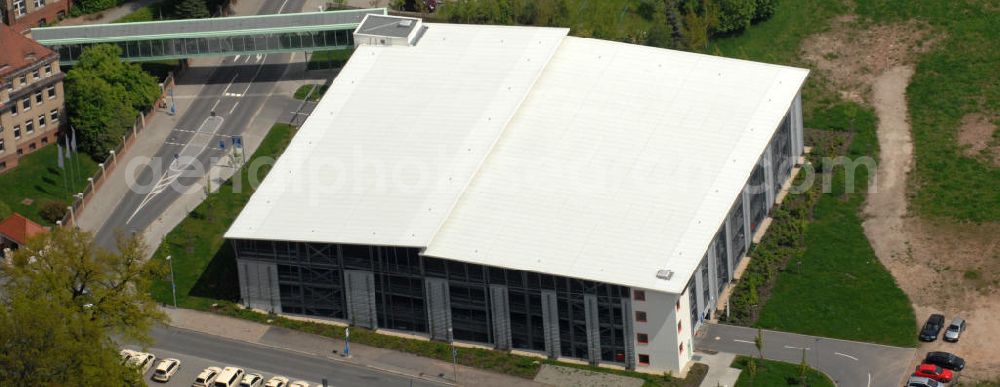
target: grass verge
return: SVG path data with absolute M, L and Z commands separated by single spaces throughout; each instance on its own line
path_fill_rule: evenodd
M 294 98 L 298 100 L 305 100 L 308 95 L 308 100 L 314 102 L 320 100 L 327 90 L 329 86 L 323 85 L 314 85 L 310 84 L 301 86 L 296 90 L 294 94 Z
M 853 183 L 848 179 L 845 167 L 823 166 L 827 173 L 818 177 L 817 186 L 824 176 L 830 176 L 830 190 L 820 195 L 803 236 L 804 252 L 793 257 L 777 280 L 762 310 L 756 325 L 765 328 L 806 334 L 908 347 L 916 346 L 915 317 L 908 298 L 897 285 L 895 280 L 875 255 L 863 231 L 859 215 L 866 196 L 870 171 L 864 166 L 856 168 Z M 869 157 L 877 158 L 876 120 L 872 111 L 854 104 L 845 104 L 833 108 L 842 111 L 820 112 L 818 117 L 827 117 L 826 127 L 847 131 L 852 135 L 845 155 L 852 160 Z M 812 159 L 819 166 L 822 161 L 820 157 L 841 155 L 835 151 L 818 148 Z M 843 117 L 854 117 L 848 121 L 837 121 Z
M 58 148 L 54 145 L 49 145 L 21 158 L 18 166 L 0 176 L 0 217 L 4 216 L 4 208 L 8 211 L 17 212 L 37 223 L 50 226 L 54 224 L 47 221 L 40 216 L 41 206 L 48 201 L 60 201 L 69 205 L 74 200 L 73 195 L 84 190 L 87 183 L 86 178 L 93 176 L 98 166 L 90 157 L 82 153 L 75 154 L 72 160 L 65 160 L 65 169 L 58 168 Z M 25 198 L 32 204 L 26 204 Z
M 802 369 L 800 365 L 776 361 L 759 359 L 740 356 L 733 360 L 731 367 L 743 370 L 740 374 L 734 387 L 774 386 L 797 385 L 811 387 L 835 387 L 834 383 L 823 373 L 811 368 Z M 756 363 L 755 371 L 751 372 L 749 364 L 751 360 Z

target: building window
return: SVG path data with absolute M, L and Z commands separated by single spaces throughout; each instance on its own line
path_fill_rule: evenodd
M 19 125 L 15 125 L 13 130 L 13 134 L 15 139 L 19 139 L 21 136 L 21 128 Z
M 641 290 L 634 290 L 633 292 L 634 300 L 639 301 L 645 301 L 645 292 Z
M 45 0 L 34 0 L 35 9 L 40 8 L 45 6 Z
M 682 330 L 682 323 L 680 320 L 677 325 L 677 330 L 679 334 Z
M 27 111 L 31 109 L 31 104 L 30 97 L 24 97 L 22 101 L 22 107 L 24 111 Z
M 16 151 L 18 157 L 22 156 L 23 154 L 23 149 L 18 149 L 17 152 Z
M 0 139 L 0 153 L 3 153 L 5 151 L 5 147 L 4 140 L 2 139 Z
M 45 27 L 47 23 L 46 19 L 44 18 L 43 18 L 39 20 L 39 27 Z
M 18 111 L 17 104 L 15 103 L 13 104 L 12 104 L 10 108 L 10 112 L 12 116 L 16 116 L 18 115 Z
M 28 83 L 26 74 L 22 75 L 19 77 L 21 87 L 24 87 Z
M 57 14 L 57 20 L 61 20 L 60 21 L 66 18 L 66 14 L 65 11 L 59 11 Z
M 682 354 L 684 353 L 684 345 L 682 342 L 679 346 L 679 353 Z
M 2 171 L 6 169 L 6 162 L 0 162 L 0 171 Z M 2 152 L 2 146 L 0 146 L 0 152 Z M 0 145 L 2 145 L 2 141 L 0 141 Z
M 648 335 L 644 333 L 637 333 L 637 342 L 640 344 L 648 344 Z
M 36 69 L 32 72 L 32 76 L 34 80 L 36 80 L 40 79 L 40 69 Z
M 51 64 L 47 64 L 44 68 L 47 77 L 52 75 L 52 66 Z
M 34 142 L 33 142 L 29 144 L 29 151 L 33 151 L 36 150 L 36 146 Z
M 678 299 L 675 304 L 675 310 L 679 311 L 681 307 L 681 304 L 679 299 Z
M 26 133 L 28 134 L 32 134 L 34 131 L 34 122 L 33 120 L 29 120 L 25 122 Z
M 59 121 L 59 112 L 57 109 L 53 109 L 50 113 L 50 117 L 51 121 L 55 122 Z
M 635 318 L 637 322 L 647 322 L 647 316 L 646 312 L 642 311 L 636 311 L 635 314 Z
M 56 89 L 55 85 L 48 87 L 47 90 L 47 94 L 49 98 L 50 99 L 54 99 L 56 96 Z
M 49 141 L 47 137 L 42 137 L 41 142 L 41 143 L 43 146 L 47 145 Z
M 14 7 L 15 13 L 17 17 L 22 17 L 26 15 L 27 13 L 26 0 L 15 0 L 13 6 L 14 4 Z
M 46 125 L 46 116 L 43 114 L 38 116 L 38 124 L 40 128 L 44 128 Z
M 650 356 L 647 354 L 639 354 L 638 357 L 639 364 L 644 366 L 648 366 L 650 363 Z
M 42 104 L 43 102 L 43 93 L 40 91 L 38 91 L 35 95 L 35 103 L 38 104 Z

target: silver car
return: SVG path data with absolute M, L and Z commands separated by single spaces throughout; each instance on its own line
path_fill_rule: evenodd
M 966 324 L 965 320 L 960 317 L 955 317 L 945 331 L 943 339 L 949 342 L 955 342 L 959 341 L 960 336 L 966 328 Z
M 907 382 L 906 387 L 942 387 L 945 385 L 932 379 L 925 377 L 915 376 L 911 376 Z

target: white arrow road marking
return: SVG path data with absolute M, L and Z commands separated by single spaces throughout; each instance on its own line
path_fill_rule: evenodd
M 835 352 L 835 355 L 837 355 L 849 358 L 855 361 L 858 361 L 859 359 L 853 356 L 837 352 Z
M 798 347 L 785 345 L 784 348 L 789 349 L 796 349 L 801 350 L 803 349 L 807 351 L 811 349 L 808 347 L 802 348 L 804 347 Z
M 756 344 L 752 341 L 742 340 L 738 339 L 734 339 L 733 341 L 738 342 L 752 344 Z

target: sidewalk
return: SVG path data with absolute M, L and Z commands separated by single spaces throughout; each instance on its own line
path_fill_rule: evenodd
M 692 360 L 709 366 L 708 371 L 705 377 L 699 387 L 734 387 L 742 370 L 730 367 L 736 355 L 729 353 L 716 353 L 696 352 L 697 354 L 693 356 Z
M 58 26 L 69 26 L 80 25 L 101 24 L 110 23 L 127 15 L 143 7 L 159 2 L 164 0 L 136 0 L 125 3 L 119 6 L 92 14 L 84 15 L 74 18 L 62 20 L 58 24 Z
M 170 320 L 168 325 L 234 340 L 241 341 L 323 357 L 336 362 L 346 362 L 384 372 L 408 376 L 445 384 L 454 384 L 453 364 L 451 363 L 400 352 L 351 343 L 351 358 L 345 358 L 339 355 L 345 344 L 343 340 L 329 338 L 210 313 L 184 309 L 162 308 Z M 474 384 L 478 387 L 493 386 L 504 387 L 527 386 L 545 386 L 530 380 L 485 371 L 465 366 L 458 366 L 459 384 L 468 385 Z

